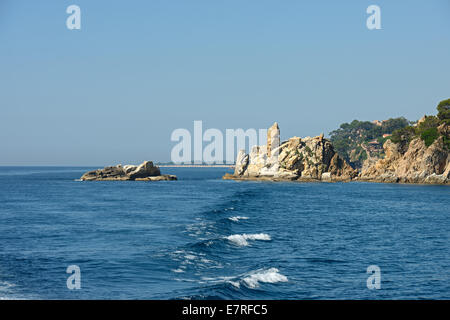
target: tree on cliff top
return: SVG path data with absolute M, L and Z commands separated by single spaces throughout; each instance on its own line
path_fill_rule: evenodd
M 383 134 L 390 134 L 396 130 L 409 126 L 410 122 L 402 116 L 398 118 L 392 118 L 385 120 L 379 125 L 373 122 L 367 121 L 362 121 L 354 120 L 350 123 L 344 123 L 340 125 L 339 129 L 330 132 L 330 138 L 336 151 L 348 162 L 355 168 L 361 167 L 363 162 L 367 157 L 366 151 L 360 145 L 365 144 L 375 139 L 378 140 L 383 140 Z
M 427 147 L 431 145 L 439 136 L 443 136 L 444 143 L 449 150 L 450 148 L 450 137 L 444 132 L 439 132 L 438 127 L 445 123 L 450 126 L 450 99 L 447 99 L 440 102 L 437 107 L 438 112 L 437 116 L 426 116 L 414 127 L 410 126 L 394 131 L 391 140 L 395 143 L 400 143 L 407 147 L 412 139 L 419 137 L 424 141 Z
M 438 113 L 437 117 L 448 124 L 450 124 L 450 99 L 448 99 L 440 102 L 437 107 Z

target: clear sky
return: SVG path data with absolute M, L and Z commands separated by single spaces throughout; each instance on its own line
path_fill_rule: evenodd
M 120 163 L 138 163 L 144 160 L 169 161 L 171 149 L 176 144 L 170 141 L 171 132 L 178 127 L 193 130 L 193 120 L 203 120 L 204 128 L 265 128 L 278 120 L 282 137 L 327 134 L 342 123 L 355 119 L 370 120 L 401 116 L 415 120 L 426 114 L 434 114 L 437 102 L 450 97 L 450 0 L 416 1 L 372 1 L 208 0 L 91 1 L 86 0 L 48 1 L 0 0 L 0 165 L 106 165 Z M 381 7 L 381 30 L 368 30 L 366 8 L 373 3 Z M 71 3 L 81 7 L 81 30 L 68 30 L 66 9 Z

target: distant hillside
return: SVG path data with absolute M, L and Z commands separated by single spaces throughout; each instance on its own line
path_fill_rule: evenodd
M 358 169 L 362 167 L 365 160 L 369 158 L 377 159 L 383 156 L 383 152 L 382 144 L 391 136 L 394 131 L 410 126 L 411 122 L 402 117 L 380 121 L 376 120 L 371 122 L 354 120 L 350 123 L 345 123 L 341 124 L 339 129 L 330 132 L 330 139 L 336 151 L 353 167 Z

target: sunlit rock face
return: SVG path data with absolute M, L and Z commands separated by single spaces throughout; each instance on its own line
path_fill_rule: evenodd
M 412 140 L 405 148 L 398 144 L 394 143 L 390 140 L 386 141 L 383 146 L 385 154 L 384 158 L 379 160 L 372 165 L 364 169 L 360 174 L 359 180 L 381 182 L 418 183 L 441 184 L 450 184 L 450 155 L 449 151 L 445 146 L 443 136 L 439 136 L 428 148 L 422 139 L 418 138 Z M 444 132 L 448 130 L 448 126 L 443 125 L 438 128 Z
M 298 137 L 293 137 L 284 142 L 280 143 L 280 130 L 278 124 L 274 123 L 268 130 L 267 139 L 267 145 L 259 146 L 253 146 L 249 154 L 245 154 L 244 150 L 240 151 L 236 160 L 236 165 L 234 175 L 226 175 L 224 179 L 252 179 L 277 180 L 334 181 L 341 181 L 350 180 L 356 176 L 357 172 L 344 160 L 335 152 L 331 142 L 323 137 L 323 134 L 319 136 L 302 138 Z

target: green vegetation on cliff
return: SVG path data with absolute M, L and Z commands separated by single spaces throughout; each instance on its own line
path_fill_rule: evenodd
M 444 122 L 449 125 L 450 125 L 450 99 L 448 99 L 440 102 L 437 107 L 438 113 L 437 117 Z
M 400 144 L 401 150 L 406 151 L 410 141 L 416 138 L 422 139 L 427 147 L 431 145 L 437 138 L 442 137 L 446 147 L 450 150 L 450 137 L 449 133 L 450 117 L 450 99 L 440 101 L 437 107 L 438 112 L 436 116 L 425 116 L 414 124 L 403 117 L 389 119 L 382 121 L 362 121 L 354 120 L 350 123 L 345 123 L 341 124 L 339 129 L 330 132 L 330 139 L 339 155 L 349 162 L 355 168 L 361 168 L 363 163 L 369 156 L 377 158 L 384 156 L 382 146 L 387 139 L 391 139 L 395 143 Z
M 394 143 L 400 143 L 407 146 L 412 139 L 419 137 L 424 141 L 427 147 L 431 145 L 431 144 L 442 135 L 445 146 L 450 150 L 450 139 L 448 130 L 445 129 L 445 125 L 450 125 L 450 98 L 439 103 L 437 107 L 438 112 L 437 116 L 425 116 L 417 122 L 416 126 L 408 126 L 397 130 L 393 132 L 391 139 Z
M 390 135 L 396 130 L 410 126 L 410 122 L 403 117 L 398 118 L 392 118 L 387 120 L 370 122 L 371 121 L 362 121 L 354 120 L 350 123 L 345 123 L 341 124 L 339 129 L 330 132 L 330 138 L 336 151 L 342 157 L 355 168 L 360 168 L 362 164 L 368 157 L 366 150 L 371 150 L 374 152 L 382 152 L 381 146 L 388 137 L 385 135 Z

